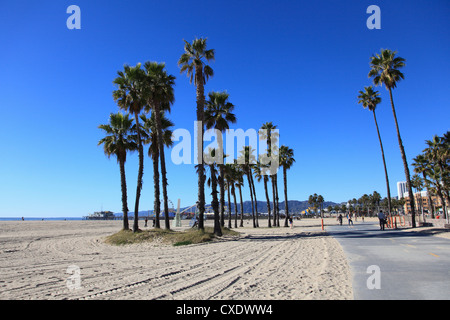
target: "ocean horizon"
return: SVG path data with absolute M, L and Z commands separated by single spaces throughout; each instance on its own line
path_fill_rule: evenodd
M 74 220 L 84 220 L 83 217 L 23 217 L 25 221 L 43 221 L 41 220 L 48 221 L 55 221 Z M 0 217 L 0 221 L 21 221 L 22 219 L 22 217 Z

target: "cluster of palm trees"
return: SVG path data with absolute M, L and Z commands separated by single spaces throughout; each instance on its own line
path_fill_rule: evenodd
M 385 86 L 389 93 L 390 100 L 396 128 L 399 146 L 404 168 L 407 186 L 407 190 L 412 194 L 412 186 L 409 169 L 405 152 L 401 137 L 392 95 L 392 91 L 400 80 L 404 79 L 404 75 L 399 69 L 405 66 L 405 59 L 396 56 L 397 52 L 386 49 L 382 49 L 380 54 L 373 55 L 370 60 L 370 70 L 368 76 L 373 79 L 373 84 L 377 86 Z M 373 112 L 374 119 L 380 144 L 385 174 L 388 200 L 388 208 L 389 216 L 391 213 L 391 204 L 392 200 L 390 194 L 388 174 L 381 137 L 379 130 L 375 112 L 377 105 L 381 103 L 381 99 L 378 92 L 374 90 L 372 86 L 364 87 L 364 91 L 359 91 L 358 102 Z M 411 197 L 409 198 L 412 218 L 412 227 L 416 227 L 415 220 L 415 212 L 414 199 Z
M 350 212 L 354 213 L 358 216 L 371 216 L 376 215 L 378 211 L 382 208 L 387 210 L 389 205 L 392 211 L 398 211 L 402 208 L 405 203 L 404 198 L 398 200 L 394 198 L 389 201 L 387 197 L 383 198 L 381 196 L 376 190 L 371 194 L 365 194 L 358 198 L 349 199 L 347 202 L 340 205 L 330 206 L 327 208 L 330 213 L 333 210 L 337 212 L 344 212 L 342 213 Z
M 127 191 L 124 166 L 127 152 L 138 151 L 139 159 L 138 175 L 134 215 L 133 232 L 139 231 L 138 220 L 139 204 L 143 182 L 144 166 L 144 144 L 150 144 L 148 154 L 153 160 L 155 197 L 154 208 L 157 217 L 155 223 L 159 228 L 160 199 L 159 176 L 159 164 L 161 169 L 165 222 L 166 228 L 169 228 L 169 218 L 167 190 L 167 182 L 164 149 L 164 145 L 168 146 L 172 144 L 170 128 L 174 125 L 165 115 L 174 102 L 174 92 L 173 88 L 175 77 L 167 73 L 164 63 L 146 62 L 143 66 L 139 63 L 134 67 L 125 65 L 124 70 L 118 72 L 118 77 L 112 82 L 117 86 L 113 93 L 113 97 L 120 109 L 128 113 L 111 114 L 109 124 L 98 126 L 108 135 L 99 141 L 99 145 L 103 144 L 104 151 L 108 156 L 115 155 L 120 165 L 123 219 L 123 229 L 128 230 L 128 220 Z M 148 119 L 146 115 L 151 111 L 151 115 Z
M 106 155 L 116 157 L 120 167 L 123 219 L 123 230 L 129 230 L 125 165 L 127 153 L 137 151 L 139 160 L 134 216 L 133 231 L 139 231 L 138 221 L 139 203 L 143 185 L 144 163 L 144 145 L 149 144 L 148 155 L 153 161 L 155 227 L 160 228 L 159 216 L 161 212 L 160 193 L 160 181 L 162 186 L 165 228 L 170 230 L 167 188 L 168 184 L 164 148 L 172 145 L 172 129 L 174 125 L 165 114 L 170 111 L 175 99 L 174 93 L 175 77 L 167 73 L 164 63 L 148 62 L 134 66 L 125 65 L 113 82 L 117 88 L 113 92 L 113 97 L 119 107 L 124 113 L 111 114 L 109 123 L 99 126 L 107 135 L 97 143 L 102 146 Z M 233 111 L 235 106 L 229 101 L 229 94 L 225 91 L 219 92 L 211 91 L 205 100 L 204 88 L 207 80 L 215 74 L 208 62 L 215 59 L 215 49 L 207 49 L 207 38 L 199 38 L 191 42 L 185 41 L 184 51 L 178 62 L 182 73 L 186 72 L 190 80 L 196 87 L 197 152 L 198 196 L 197 207 L 199 214 L 199 229 L 204 229 L 205 197 L 205 181 L 212 189 L 212 207 L 214 211 L 214 234 L 221 235 L 225 220 L 225 189 L 228 189 L 228 227 L 231 227 L 231 194 L 233 195 L 235 212 L 235 228 L 238 220 L 235 189 L 239 190 L 241 206 L 240 210 L 241 218 L 240 226 L 243 226 L 243 213 L 242 189 L 246 175 L 252 203 L 253 227 L 259 226 L 255 187 L 253 176 L 259 181 L 263 178 L 269 215 L 268 226 L 272 227 L 268 187 L 269 177 L 272 183 L 273 207 L 273 226 L 279 226 L 277 173 L 269 172 L 268 165 L 255 158 L 254 151 L 249 145 L 240 151 L 240 158 L 232 164 L 224 164 L 223 140 L 221 134 L 217 136 L 218 148 L 209 150 L 207 154 L 203 155 L 203 137 L 204 129 L 214 129 L 222 133 L 229 129 L 229 125 L 236 122 L 236 117 Z M 272 150 L 277 153 L 279 165 L 283 170 L 286 211 L 285 226 L 288 226 L 287 187 L 287 171 L 295 162 L 293 150 L 286 146 L 278 148 L 272 148 L 276 135 L 270 133 L 277 127 L 268 121 L 260 128 L 266 130 L 267 134 L 267 153 L 270 158 Z M 209 170 L 209 180 L 205 172 L 205 165 Z
M 427 189 L 428 203 L 430 203 L 432 216 L 434 218 L 434 210 L 431 199 L 431 195 L 435 195 L 440 198 L 443 210 L 444 218 L 448 219 L 448 209 L 445 203 L 450 204 L 450 131 L 448 131 L 442 136 L 435 135 L 431 140 L 425 140 L 427 147 L 421 153 L 413 159 L 413 163 L 415 175 L 413 177 L 412 182 L 417 191 L 421 191 L 425 188 Z
M 325 201 L 322 195 L 317 195 L 317 193 L 313 193 L 315 194 L 309 196 L 308 201 L 309 204 L 312 205 L 316 213 L 317 212 L 320 210 L 322 219 L 323 217 L 323 204 Z

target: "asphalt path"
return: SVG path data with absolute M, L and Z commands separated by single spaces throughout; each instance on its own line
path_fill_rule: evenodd
M 370 222 L 354 222 L 354 226 L 349 226 L 344 218 L 343 226 L 337 225 L 325 226 L 325 230 L 339 241 L 347 257 L 352 272 L 354 296 L 356 300 L 445 300 L 450 300 L 450 239 L 443 238 L 419 232 L 405 231 L 390 229 L 380 230 L 378 223 Z

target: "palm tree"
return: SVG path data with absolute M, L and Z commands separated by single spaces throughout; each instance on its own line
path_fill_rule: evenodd
M 310 195 L 308 199 L 308 203 L 313 206 L 315 213 L 316 216 L 317 214 L 317 209 L 318 197 L 317 193 L 314 193 L 314 195 Z
M 141 68 L 141 64 L 139 62 L 134 68 L 127 65 L 124 66 L 124 71 L 118 71 L 118 77 L 112 82 L 117 86 L 117 90 L 113 90 L 113 97 L 120 108 L 134 115 L 135 119 L 139 160 L 139 164 L 137 186 L 134 214 L 133 232 L 138 232 L 139 229 L 138 224 L 139 203 L 142 187 L 144 164 L 143 148 L 141 138 L 141 130 L 139 122 L 139 116 L 146 102 L 146 92 L 144 82 L 144 78 L 145 74 Z
M 425 156 L 429 162 L 429 164 L 432 173 L 430 174 L 434 179 L 437 192 L 440 197 L 443 204 L 444 216 L 448 221 L 448 214 L 445 203 L 444 198 L 446 199 L 447 203 L 450 203 L 449 189 L 450 171 L 449 161 L 450 157 L 450 145 L 448 140 L 449 132 L 448 132 L 442 137 L 435 135 L 432 140 L 426 140 L 427 148 L 423 150 Z
M 434 219 L 434 208 L 432 204 L 432 201 L 430 193 L 430 182 L 428 179 L 428 174 L 430 170 L 428 161 L 425 155 L 422 154 L 413 159 L 414 172 L 418 174 L 422 174 L 422 176 L 426 189 L 427 187 L 427 192 L 428 202 L 430 205 L 432 219 Z
M 120 167 L 122 199 L 123 221 L 123 230 L 129 230 L 129 228 L 127 198 L 127 191 L 125 171 L 125 165 L 127 153 L 129 151 L 134 151 L 137 149 L 136 140 L 134 133 L 135 128 L 133 124 L 133 120 L 129 118 L 128 114 L 124 115 L 120 112 L 116 114 L 110 114 L 109 124 L 104 124 L 99 126 L 100 129 L 104 130 L 107 135 L 98 142 L 98 145 L 103 144 L 104 152 L 110 159 L 111 154 L 116 157 Z
M 322 195 L 318 195 L 317 198 L 317 202 L 320 208 L 321 218 L 325 217 L 324 216 L 323 211 L 323 207 L 324 199 Z
M 139 116 L 143 122 L 142 128 L 146 134 L 147 138 L 143 143 L 149 144 L 148 156 L 152 159 L 153 164 L 154 184 L 154 203 L 155 225 L 156 228 L 160 228 L 160 223 L 159 219 L 160 213 L 160 198 L 159 175 L 159 167 L 158 162 L 160 150 L 158 138 L 159 137 L 157 129 L 155 112 L 152 112 L 150 118 L 148 118 L 144 115 Z M 170 128 L 174 126 L 174 123 L 165 116 L 165 111 L 160 111 L 160 128 L 162 131 L 162 139 L 165 146 L 169 147 L 173 145 L 172 136 L 173 132 Z M 168 219 L 166 215 L 166 229 Z
M 198 184 L 198 204 L 197 204 L 199 212 L 199 228 L 203 230 L 204 226 L 205 196 L 204 189 L 205 177 L 203 163 L 203 132 L 204 110 L 205 99 L 204 92 L 204 86 L 209 78 L 213 76 L 214 73 L 212 68 L 204 62 L 207 61 L 214 60 L 215 56 L 215 50 L 211 49 L 207 50 L 207 38 L 194 39 L 192 44 L 184 40 L 184 52 L 179 59 L 178 64 L 181 68 L 181 73 L 186 72 L 188 77 L 190 77 L 190 84 L 193 80 L 196 87 L 197 105 L 197 142 Z
M 405 59 L 400 57 L 395 56 L 397 52 L 386 49 L 387 50 L 382 49 L 380 54 L 372 55 L 370 63 L 371 69 L 368 75 L 369 77 L 373 77 L 373 81 L 375 85 L 380 86 L 384 84 L 389 93 L 393 113 L 396 127 L 399 146 L 403 162 L 407 185 L 407 188 L 410 195 L 409 199 L 411 208 L 412 222 L 412 227 L 416 228 L 415 215 L 415 208 L 408 164 L 405 151 L 403 145 L 397 120 L 392 93 L 392 89 L 396 88 L 398 82 L 402 79 L 404 79 L 404 74 L 398 70 L 405 66 Z
M 237 220 L 238 214 L 236 197 L 235 188 L 237 184 L 240 177 L 240 174 L 238 166 L 236 164 L 232 164 L 230 169 L 229 180 L 230 178 L 231 188 L 231 192 L 233 196 L 234 203 L 235 219 L 235 228 L 237 228 Z
M 363 107 L 368 109 L 373 112 L 373 115 L 376 127 L 380 145 L 385 174 L 386 184 L 387 188 L 388 202 L 388 207 L 389 217 L 391 214 L 391 201 L 389 181 L 387 169 L 385 160 L 384 151 L 380 134 L 378 125 L 375 111 L 378 104 L 382 102 L 378 92 L 373 90 L 372 86 L 369 87 L 364 87 L 364 91 L 359 91 L 358 99 L 359 99 L 358 103 L 363 105 Z
M 236 159 L 234 165 L 236 174 L 235 185 L 239 190 L 240 202 L 240 208 L 241 214 L 240 223 L 240 227 L 243 227 L 244 210 L 243 207 L 242 188 L 244 185 L 244 179 L 243 177 L 245 173 L 243 171 L 241 166 L 237 164 Z
M 271 214 L 270 199 L 269 197 L 267 183 L 269 178 L 268 177 L 268 165 L 264 165 L 259 161 L 258 161 L 254 168 L 255 170 L 255 176 L 258 182 L 260 182 L 262 178 L 263 180 L 267 205 L 268 217 L 268 227 L 271 228 Z
M 424 181 L 417 173 L 413 175 L 411 179 L 412 184 L 412 188 L 413 186 L 419 194 L 418 197 L 418 201 L 417 201 L 419 208 L 418 208 L 421 213 L 423 221 L 424 223 L 425 221 L 425 217 L 423 208 L 423 204 L 421 192 L 422 191 L 424 186 Z
M 231 164 L 227 164 L 225 165 L 224 174 L 224 184 L 225 182 L 227 188 L 228 202 L 228 228 L 232 229 L 231 216 L 231 187 L 234 186 L 233 175 L 233 165 Z
M 278 127 L 271 122 L 265 122 L 261 127 L 262 131 L 260 131 L 260 138 L 264 139 L 265 138 L 267 142 L 267 149 L 268 147 L 267 154 L 270 159 L 272 156 L 272 148 L 276 152 L 278 152 L 277 144 L 276 143 L 279 135 L 274 132 Z M 275 226 L 279 226 L 279 216 L 278 195 L 277 172 L 275 174 L 271 174 L 272 189 L 273 197 L 273 213 L 274 217 L 273 224 Z M 275 144 L 275 148 L 272 147 L 273 144 Z M 274 157 L 278 156 L 275 153 Z M 278 172 L 278 167 L 277 170 Z
M 295 161 L 294 156 L 294 150 L 286 146 L 282 145 L 280 148 L 280 164 L 283 168 L 284 187 L 285 205 L 285 227 L 288 227 L 289 211 L 288 207 L 287 186 L 287 170 L 290 169 Z
M 228 101 L 229 95 L 226 91 L 220 92 L 215 92 L 213 91 L 208 93 L 208 100 L 206 101 L 205 108 L 204 118 L 207 130 L 213 128 L 221 132 L 217 137 L 218 147 L 218 158 L 222 159 L 224 158 L 222 133 L 229 129 L 229 123 L 236 123 L 236 115 L 233 113 L 234 105 Z M 220 173 L 219 179 L 220 195 L 220 203 L 221 225 L 224 226 L 224 193 L 225 185 L 223 177 L 224 177 L 224 163 L 219 163 L 218 165 Z
M 252 209 L 253 227 L 256 228 L 257 226 L 255 216 L 256 197 L 254 203 L 254 195 L 253 190 L 254 190 L 252 175 L 252 166 L 255 162 L 255 156 L 253 155 L 254 149 L 253 149 L 249 146 L 244 146 L 243 150 L 240 151 L 241 155 L 238 159 L 238 163 L 242 166 L 243 171 L 247 176 L 247 178 L 249 186 L 251 201 Z
M 155 116 L 155 121 L 157 136 L 161 169 L 164 207 L 165 225 L 165 229 L 170 229 L 169 214 L 167 188 L 167 175 L 165 163 L 164 140 L 161 115 L 163 115 L 162 110 L 168 110 L 170 113 L 170 107 L 175 101 L 173 87 L 175 83 L 175 77 L 166 73 L 164 63 L 150 62 L 145 62 L 144 67 L 146 72 L 147 98 L 148 104 L 146 108 L 147 113 L 151 108 Z
M 212 200 L 211 205 L 213 209 L 214 213 L 214 234 L 218 236 L 222 235 L 220 220 L 219 211 L 219 203 L 217 195 L 217 174 L 216 165 L 213 160 L 216 155 L 216 149 L 212 149 L 210 148 L 207 155 L 205 155 L 205 159 L 209 165 L 210 177 L 207 182 L 208 186 L 210 186 L 212 190 L 211 194 L 212 196 Z

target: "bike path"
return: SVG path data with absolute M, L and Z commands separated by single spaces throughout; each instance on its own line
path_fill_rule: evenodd
M 418 232 L 412 232 L 389 229 L 379 230 L 379 224 L 372 222 L 355 222 L 353 226 L 343 225 L 325 226 L 325 230 L 339 241 L 347 257 L 352 274 L 354 296 L 355 300 L 389 300 L 393 299 L 406 300 L 414 299 L 421 300 L 450 300 L 450 239 L 429 235 Z

